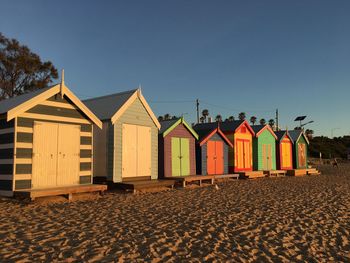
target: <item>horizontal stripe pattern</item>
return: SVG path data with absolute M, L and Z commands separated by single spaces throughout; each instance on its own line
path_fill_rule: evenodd
M 80 184 L 90 184 L 91 182 L 91 175 L 86 175 L 88 176 L 80 176 L 79 180 L 80 178 Z
M 82 111 L 78 109 L 70 109 L 66 108 L 58 107 L 43 105 L 37 105 L 26 112 L 31 113 L 46 115 L 58 116 L 65 117 L 83 119 L 85 119 L 85 117 Z
M 13 143 L 14 141 L 14 133 L 12 132 L 10 133 L 0 134 L 0 144 L 6 144 Z
M 15 190 L 28 189 L 32 188 L 31 187 L 31 180 L 16 180 L 15 183 Z

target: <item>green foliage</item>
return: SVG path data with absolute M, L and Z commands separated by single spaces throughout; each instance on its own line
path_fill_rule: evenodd
M 53 80 L 58 78 L 58 74 L 57 70 L 50 61 L 43 62 L 38 55 L 34 53 L 26 46 L 22 45 L 15 39 L 9 39 L 0 33 L 0 100 L 12 97 L 31 91 L 47 87 Z
M 241 112 L 240 114 L 239 112 L 238 119 L 241 120 L 245 120 L 246 119 L 246 115 L 245 112 Z
M 309 152 L 311 157 L 319 158 L 319 154 L 321 151 L 322 155 L 322 158 L 332 158 L 336 157 L 341 158 L 347 158 L 347 152 L 350 147 L 350 136 L 339 137 L 332 139 L 322 136 L 318 136 L 310 140 Z

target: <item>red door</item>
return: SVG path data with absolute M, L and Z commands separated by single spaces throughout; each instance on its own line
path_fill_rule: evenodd
M 207 171 L 208 175 L 223 174 L 224 172 L 224 161 L 223 146 L 223 142 L 221 141 L 208 141 L 207 146 Z

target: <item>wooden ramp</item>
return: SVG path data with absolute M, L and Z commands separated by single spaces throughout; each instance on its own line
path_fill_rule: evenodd
M 264 171 L 264 174 L 269 177 L 282 177 L 286 176 L 287 172 L 286 170 L 268 170 Z
M 81 193 L 98 192 L 102 195 L 105 190 L 107 190 L 107 186 L 105 185 L 101 185 L 89 184 L 87 185 L 79 185 L 60 187 L 51 188 L 43 189 L 30 189 L 16 190 L 14 193 L 15 197 L 24 198 L 30 198 L 32 201 L 36 199 L 34 198 L 42 197 L 55 196 L 62 195 L 67 196 L 69 200 L 71 200 L 73 194 Z
M 189 176 L 174 176 L 168 179 L 174 180 L 182 185 L 182 187 L 186 187 L 187 183 L 196 182 L 198 182 L 199 186 L 201 186 L 203 181 L 206 181 L 210 183 L 210 184 L 214 184 L 214 179 L 215 179 L 214 175 L 193 175 Z
M 292 176 L 296 176 L 313 175 L 320 175 L 321 173 L 315 168 L 309 168 L 305 169 L 298 169 L 288 170 L 287 175 Z
M 113 183 L 113 187 L 119 188 L 125 190 L 131 190 L 134 192 L 153 188 L 164 187 L 173 188 L 175 184 L 175 180 L 138 180 L 134 181 L 126 181 L 118 183 Z
M 266 177 L 266 174 L 265 176 L 264 171 L 249 171 L 245 172 L 239 172 L 240 178 L 247 178 L 252 179 L 257 178 Z
M 238 179 L 239 179 L 239 174 L 224 174 L 220 175 L 214 175 L 214 178 L 216 181 L 221 180 Z

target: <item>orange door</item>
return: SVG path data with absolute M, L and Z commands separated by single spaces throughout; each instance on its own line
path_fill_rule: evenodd
M 281 152 L 280 156 L 281 160 L 281 169 L 288 169 L 292 168 L 292 146 L 290 142 L 288 141 L 282 141 L 281 146 Z
M 237 169 L 244 169 L 244 144 L 243 140 L 237 139 L 235 152 L 236 158 L 236 165 L 235 165 Z
M 215 158 L 216 158 L 215 154 L 216 142 L 214 141 L 208 141 L 207 146 L 207 171 L 208 175 L 212 175 L 215 174 L 216 166 Z
M 222 141 L 216 141 L 215 144 L 216 151 L 215 149 L 216 157 L 216 174 L 223 174 L 224 172 L 224 146 Z
M 250 155 L 251 157 L 250 142 L 247 140 L 245 140 L 244 143 L 244 151 L 243 155 L 244 159 L 244 168 L 247 169 L 251 168 L 251 160 Z

